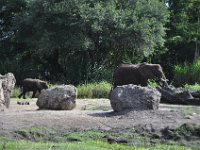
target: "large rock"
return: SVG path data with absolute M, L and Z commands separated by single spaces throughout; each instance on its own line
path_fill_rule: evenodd
M 158 90 L 147 87 L 143 87 L 131 84 L 128 85 L 118 86 L 110 93 L 110 102 L 113 109 L 113 110 L 118 112 L 129 109 L 127 110 L 155 110 L 159 108 L 159 104 L 161 96 L 160 92 Z
M 6 106 L 8 108 L 10 104 L 10 100 L 11 92 L 14 88 L 16 81 L 16 80 L 13 74 L 12 73 L 8 73 L 4 75 L 1 75 L 0 73 L 0 107 L 2 106 Z
M 180 88 L 175 88 L 174 86 L 170 85 L 167 87 L 160 87 L 156 88 L 161 92 L 162 97 L 161 98 L 161 103 L 177 104 L 192 105 L 200 105 L 200 101 L 198 97 L 198 92 L 191 92 L 187 90 Z
M 77 90 L 75 86 L 71 85 L 65 85 L 63 86 L 59 86 L 52 89 L 42 90 L 42 91 L 38 98 L 37 103 L 36 103 L 40 110 L 41 109 L 45 109 L 62 110 L 73 110 L 71 109 L 75 108 L 76 104 Z

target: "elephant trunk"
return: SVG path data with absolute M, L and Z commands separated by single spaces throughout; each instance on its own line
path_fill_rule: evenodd
M 168 80 L 165 76 L 165 75 L 160 65 L 161 79 L 160 77 L 161 86 L 166 87 L 168 87 L 169 86 L 167 82 Z

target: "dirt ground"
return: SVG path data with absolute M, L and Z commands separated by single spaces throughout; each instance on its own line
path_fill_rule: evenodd
M 66 131 L 76 131 L 89 130 L 116 131 L 126 132 L 133 131 L 139 128 L 142 130 L 153 131 L 160 131 L 167 127 L 171 129 L 176 128 L 180 126 L 185 123 L 192 123 L 200 125 L 200 106 L 192 106 L 174 105 L 160 104 L 159 110 L 155 111 L 132 111 L 128 112 L 118 113 L 113 112 L 108 99 L 94 99 L 86 100 L 76 99 L 77 106 L 74 110 L 66 111 L 41 110 L 37 110 L 38 108 L 36 105 L 36 99 L 32 99 L 30 102 L 30 105 L 18 105 L 16 100 L 12 99 L 11 104 L 9 109 L 0 112 L 0 135 L 5 136 L 9 135 L 13 133 L 19 129 L 25 129 L 33 127 L 49 127 L 61 132 Z

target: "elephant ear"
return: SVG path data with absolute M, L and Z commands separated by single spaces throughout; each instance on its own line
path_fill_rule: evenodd
M 41 87 L 41 82 L 38 81 L 36 82 L 37 88 L 41 90 L 42 86 Z
M 48 87 L 48 82 L 45 81 L 41 82 L 41 84 L 43 89 L 47 89 Z
M 166 80 L 165 76 L 162 70 L 162 67 L 160 65 L 156 64 L 152 66 L 152 71 L 154 74 L 156 78 L 157 76 L 157 78 Z

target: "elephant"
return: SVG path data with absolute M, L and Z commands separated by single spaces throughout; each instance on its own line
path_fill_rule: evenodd
M 151 79 L 155 80 L 157 82 L 162 86 L 168 86 L 166 77 L 165 76 L 162 70 L 162 67 L 158 64 L 151 64 L 145 63 L 142 63 L 138 64 L 122 64 L 114 71 L 113 75 L 113 79 L 114 83 L 113 88 L 117 87 L 118 86 L 130 84 L 145 86 L 149 85 L 148 84 L 148 80 Z
M 37 91 L 38 91 L 40 94 L 42 89 L 47 89 L 48 87 L 47 82 L 37 79 L 27 78 L 25 80 L 24 78 L 22 85 L 23 89 L 22 93 L 17 97 L 21 98 L 22 94 L 24 99 L 25 99 L 26 92 L 30 92 L 31 91 L 33 92 L 32 97 L 33 98 L 34 98 Z

